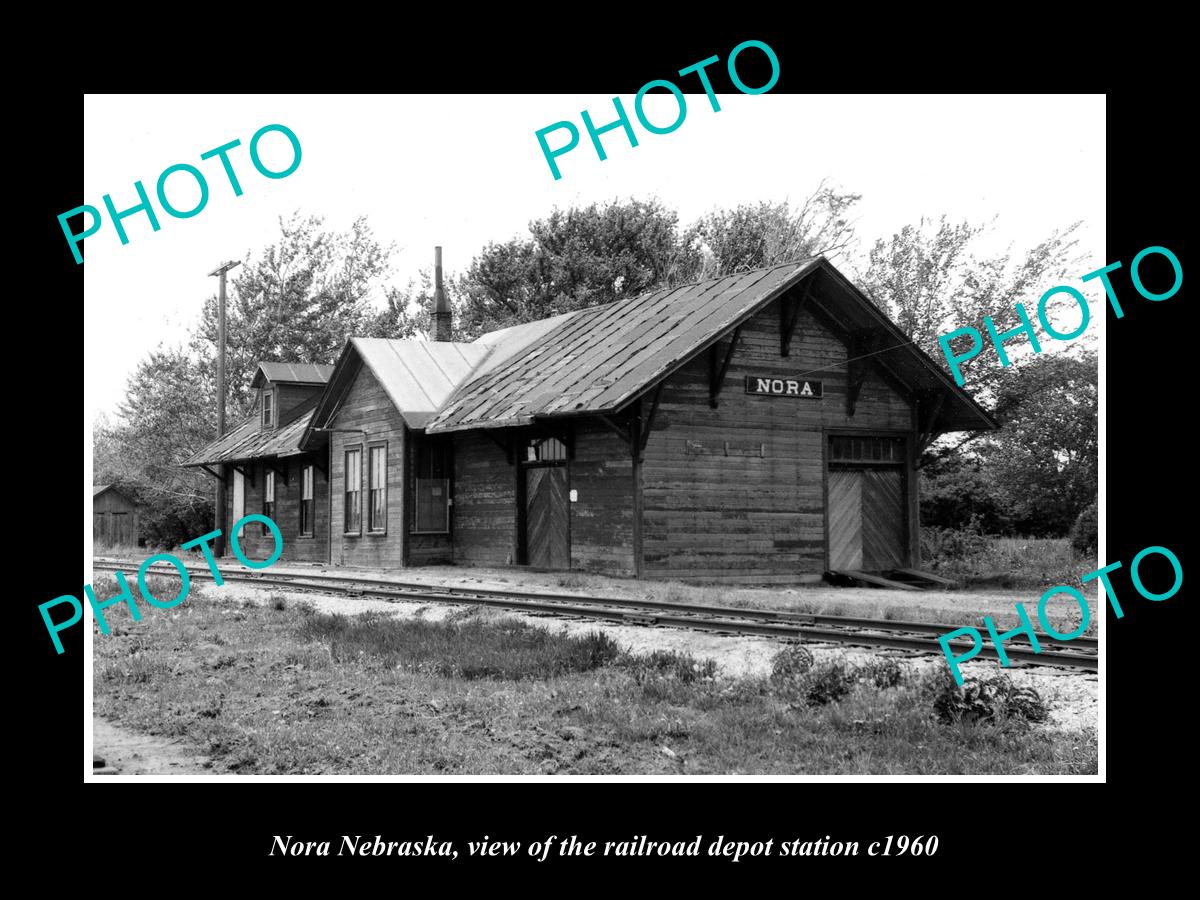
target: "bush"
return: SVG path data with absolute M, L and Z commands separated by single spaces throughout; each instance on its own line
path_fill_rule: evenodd
M 139 503 L 139 519 L 141 536 L 149 547 L 174 548 L 212 530 L 214 517 L 214 504 L 211 499 L 200 497 L 179 497 L 134 490 Z
M 951 458 L 933 460 L 920 469 L 920 514 L 922 525 L 955 531 L 978 527 L 988 533 L 1006 533 L 1011 525 L 1007 510 L 1008 504 L 1000 497 L 995 479 L 982 471 L 977 461 Z
M 932 526 L 921 529 L 922 559 L 934 563 L 955 560 L 963 560 L 985 553 L 989 546 L 990 539 L 976 530 L 947 528 Z
M 941 722 L 949 724 L 961 722 L 996 724 L 1015 721 L 1030 723 L 1045 722 L 1049 716 L 1049 707 L 1034 688 L 1017 686 L 1008 675 L 1002 674 L 982 679 L 966 678 L 962 686 L 957 685 L 949 670 L 940 670 L 928 685 L 934 711 Z
M 803 696 L 807 704 L 812 706 L 825 705 L 841 698 L 850 692 L 859 679 L 860 670 L 839 662 L 818 665 L 805 676 Z
M 797 644 L 788 647 L 776 654 L 772 663 L 772 681 L 783 683 L 794 680 L 812 670 L 814 660 L 812 652 L 806 647 Z
M 885 689 L 897 686 L 902 679 L 902 670 L 897 661 L 891 658 L 883 658 L 872 662 L 861 668 L 860 677 L 865 681 L 869 681 L 878 689 Z
M 1096 501 L 1094 501 L 1082 510 L 1071 527 L 1068 538 L 1072 547 L 1079 554 L 1090 554 L 1095 553 L 1098 547 L 1098 510 Z
M 814 665 L 812 652 L 800 645 L 792 645 L 781 651 L 774 657 L 770 681 L 775 690 L 788 700 L 811 706 L 825 705 L 848 694 L 867 670 L 845 665 L 842 661 Z

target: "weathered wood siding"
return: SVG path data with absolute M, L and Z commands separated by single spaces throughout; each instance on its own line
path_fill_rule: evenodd
M 287 472 L 287 484 L 277 472 L 275 484 L 275 512 L 273 517 L 282 535 L 283 547 L 280 559 L 286 561 L 328 562 L 329 510 L 329 482 L 320 467 L 325 467 L 324 451 L 279 462 L 279 467 Z M 264 534 L 262 523 L 254 522 L 245 525 L 238 543 L 244 554 L 252 559 L 265 559 L 274 551 L 274 538 L 269 532 Z M 314 524 L 312 537 L 303 537 L 299 535 L 300 521 L 301 477 L 303 467 L 314 463 L 313 481 L 314 505 Z M 262 514 L 266 466 L 256 463 L 246 468 L 247 473 L 253 475 L 253 484 L 248 477 L 245 482 L 245 515 Z M 233 470 L 229 469 L 230 484 L 226 492 L 226 521 L 232 528 Z M 226 555 L 233 556 L 232 544 L 227 542 Z
M 802 314 L 787 358 L 781 357 L 779 314 L 777 302 L 745 323 L 715 410 L 709 406 L 709 373 L 707 353 L 687 364 L 666 382 L 647 445 L 644 466 L 644 562 L 647 576 L 737 581 L 787 582 L 818 575 L 825 569 L 824 428 L 912 429 L 909 406 L 872 370 L 863 384 L 854 417 L 846 416 L 847 347 L 808 312 Z M 744 391 L 745 375 L 793 377 L 801 376 L 823 382 L 823 399 L 747 395 Z M 723 355 L 728 339 L 718 346 Z
M 454 489 L 451 513 L 453 537 L 453 558 L 455 562 L 480 565 L 505 565 L 513 562 L 516 523 L 515 466 L 507 461 L 504 451 L 484 435 L 473 431 L 454 435 Z
M 633 541 L 633 466 L 630 446 L 610 430 L 585 420 L 575 427 L 575 457 L 568 463 L 569 488 L 577 492 L 577 501 L 570 504 L 570 527 L 572 568 L 625 574 L 634 572 Z
M 122 494 L 110 489 L 93 498 L 93 512 L 103 512 L 134 513 L 136 509 L 135 505 Z
M 306 402 L 322 391 L 324 385 L 300 385 L 278 384 L 274 386 L 276 397 L 276 427 L 281 427 L 288 424 L 296 418 L 295 411 Z M 259 413 L 261 422 L 261 407 Z
M 135 504 L 122 494 L 110 489 L 93 498 L 93 541 L 98 544 L 109 544 L 132 545 L 136 544 L 139 530 L 138 513 Z
M 330 433 L 331 458 L 330 470 L 332 494 L 331 525 L 331 562 L 338 565 L 352 565 L 391 569 L 403 567 L 403 537 L 405 528 L 404 505 L 406 470 L 404 451 L 405 424 L 381 385 L 367 367 L 361 366 L 338 411 L 328 427 L 338 429 L 366 429 L 366 435 L 335 431 Z M 367 475 L 369 464 L 368 445 L 377 441 L 387 441 L 387 462 L 386 533 L 370 533 L 367 528 L 369 501 Z M 345 450 L 352 446 L 362 446 L 361 534 L 344 534 L 344 504 Z

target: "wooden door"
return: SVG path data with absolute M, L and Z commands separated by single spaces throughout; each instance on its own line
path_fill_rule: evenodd
M 861 570 L 863 566 L 862 523 L 862 471 L 852 469 L 830 469 L 828 480 L 828 498 L 829 566 L 831 570 Z
M 123 545 L 130 545 L 134 543 L 130 527 L 131 516 L 125 512 L 113 512 L 111 515 L 112 526 L 110 535 L 113 543 Z
M 896 467 L 833 468 L 829 472 L 828 510 L 830 570 L 884 571 L 903 566 L 906 562 L 903 481 L 902 469 Z
M 530 566 L 565 569 L 570 568 L 569 509 L 567 482 L 567 470 L 565 466 L 538 466 L 526 468 L 526 513 L 525 517 L 526 559 Z
M 864 569 L 868 571 L 884 571 L 903 566 L 906 558 L 905 541 L 904 507 L 901 469 L 890 468 L 868 468 L 861 470 L 862 483 L 862 540 Z
M 93 542 L 97 544 L 106 544 L 111 543 L 108 536 L 108 531 L 107 524 L 108 518 L 106 513 L 102 512 L 94 512 Z

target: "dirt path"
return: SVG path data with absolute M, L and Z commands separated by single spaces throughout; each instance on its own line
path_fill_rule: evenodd
M 156 775 L 211 774 L 211 770 L 205 767 L 206 758 L 191 752 L 179 741 L 142 734 L 119 727 L 99 717 L 93 717 L 94 754 L 104 759 L 109 767 L 119 770 L 117 774 L 126 775 Z

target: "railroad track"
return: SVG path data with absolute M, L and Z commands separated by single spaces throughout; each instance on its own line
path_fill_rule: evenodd
M 955 625 L 681 603 L 631 598 L 594 597 L 572 594 L 549 594 L 429 585 L 358 576 L 317 574 L 263 574 L 221 570 L 223 581 L 249 583 L 263 587 L 406 602 L 419 601 L 480 605 L 516 611 L 612 621 L 627 624 L 657 625 L 731 634 L 894 649 L 943 655 L 937 636 L 955 630 Z M 1034 652 L 1031 646 L 1010 646 L 1005 650 L 1011 661 L 1094 671 L 1098 669 L 1098 639 L 1081 637 L 1066 643 L 1040 634 L 1041 653 Z M 98 559 L 92 566 L 97 571 L 134 571 L 138 564 Z M 187 567 L 191 579 L 214 580 L 208 567 Z M 999 658 L 995 650 L 988 644 L 976 658 Z M 958 639 L 950 644 L 959 652 L 969 649 L 971 643 Z M 177 572 L 169 564 L 162 571 L 166 576 Z

